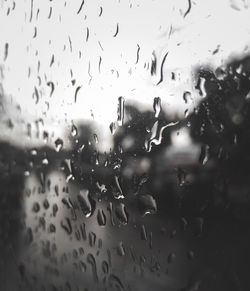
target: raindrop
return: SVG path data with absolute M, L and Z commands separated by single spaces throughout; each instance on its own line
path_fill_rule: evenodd
M 92 273 L 94 281 L 97 282 L 98 282 L 98 278 L 97 271 L 96 262 L 94 256 L 92 254 L 88 254 L 87 257 L 87 262 L 91 265 L 92 269 Z
M 89 243 L 90 247 L 91 247 L 95 246 L 96 240 L 96 234 L 94 232 L 90 232 L 89 235 Z
M 82 211 L 86 218 L 90 217 L 93 214 L 94 210 L 92 206 L 93 203 L 93 207 L 95 202 L 95 201 L 91 199 L 89 195 L 89 191 L 85 189 L 81 190 L 80 191 L 80 195 L 79 193 L 77 197 L 80 205 L 80 207 Z
M 7 43 L 5 43 L 4 56 L 4 60 L 5 62 L 8 56 L 9 44 Z
M 187 104 L 189 100 L 190 98 L 191 100 L 191 93 L 189 91 L 185 91 L 183 94 L 183 99 L 185 102 L 185 104 Z
M 107 208 L 108 212 L 110 213 L 110 217 L 111 225 L 114 226 L 115 225 L 113 215 L 113 206 L 112 202 L 109 202 L 109 204 Z
M 155 116 L 157 119 L 161 110 L 161 101 L 160 97 L 155 97 L 154 100 L 153 107 L 155 114 Z
M 156 121 L 153 126 L 151 130 L 151 132 L 150 137 L 145 140 L 145 150 L 148 152 L 150 152 L 152 147 L 152 144 L 158 145 L 161 144 L 163 131 L 165 128 L 173 126 L 179 123 L 180 122 L 174 122 L 168 123 L 168 124 L 163 126 L 159 126 L 159 121 Z
M 117 248 L 117 254 L 120 256 L 125 256 L 125 250 L 122 242 L 119 242 L 119 244 Z
M 105 261 L 103 261 L 102 264 L 102 270 L 104 274 L 108 274 L 109 270 L 109 266 L 107 262 Z
M 53 211 L 53 215 L 55 218 L 58 211 L 58 207 L 57 204 L 53 204 L 52 211 Z
M 79 132 L 77 131 L 77 127 L 73 124 L 72 125 L 71 130 L 71 134 L 74 138 L 77 134 Z
M 70 235 L 71 233 L 72 235 L 72 227 L 70 219 L 67 217 L 64 219 L 66 220 L 66 224 L 65 225 L 63 221 L 61 221 L 61 226 L 66 232 L 66 233 Z
M 116 187 L 112 187 L 113 193 L 114 198 L 117 199 L 124 199 L 124 197 L 119 181 L 117 176 L 115 176 L 115 183 Z
M 119 291 L 123 291 L 124 289 L 124 287 L 120 279 L 116 276 L 112 274 L 109 277 L 109 283 L 112 289 L 112 287 L 115 287 L 115 290 Z
M 106 224 L 106 216 L 103 211 L 103 210 L 98 209 L 97 220 L 99 225 L 101 226 L 105 226 Z
M 202 165 L 205 165 L 207 162 L 209 158 L 209 147 L 208 145 L 204 145 L 201 147 L 201 151 L 200 155 L 199 160 Z
M 121 95 L 118 99 L 118 105 L 117 116 L 118 114 L 117 120 L 118 126 L 122 126 L 124 121 L 124 103 L 125 101 L 123 97 Z
M 49 227 L 49 232 L 51 233 L 55 233 L 56 232 L 56 228 L 54 224 L 50 224 Z
M 115 213 L 117 218 L 120 222 L 121 224 L 126 225 L 128 222 L 128 215 L 126 211 L 125 205 L 123 203 L 119 203 L 116 207 L 115 209 Z
M 114 122 L 112 122 L 109 127 L 112 135 L 114 135 L 114 134 L 116 130 L 116 126 Z
M 47 210 L 48 209 L 50 205 L 47 199 L 45 199 L 43 203 L 44 208 Z
M 38 213 L 40 210 L 40 206 L 38 202 L 35 202 L 33 205 L 33 209 L 32 207 L 33 212 Z
M 151 214 L 155 214 L 157 211 L 157 205 L 155 199 L 150 195 L 141 195 L 138 197 L 139 209 L 142 213 L 142 215 Z
M 98 138 L 97 134 L 95 134 L 93 135 L 95 143 L 98 144 Z
M 82 261 L 80 261 L 80 267 L 81 271 L 85 273 L 87 269 L 87 265 Z
M 55 141 L 56 151 L 59 152 L 60 152 L 63 147 L 63 140 L 59 138 Z
M 147 241 L 147 235 L 146 230 L 144 225 L 142 225 L 141 228 L 141 239 Z

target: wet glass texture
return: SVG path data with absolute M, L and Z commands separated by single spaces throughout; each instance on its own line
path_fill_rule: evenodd
M 130 291 L 134 290 L 203 291 L 250 291 L 249 271 L 250 267 L 250 13 L 250 0 L 73 0 L 0 0 L 0 290 L 9 291 Z

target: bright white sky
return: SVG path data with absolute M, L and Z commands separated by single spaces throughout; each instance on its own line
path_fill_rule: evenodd
M 0 49 L 0 61 L 3 65 L 3 85 L 5 93 L 9 96 L 9 114 L 13 116 L 14 125 L 18 114 L 13 109 L 13 104 L 20 104 L 22 111 L 21 116 L 28 121 L 40 117 L 48 121 L 46 126 L 53 128 L 55 140 L 61 133 L 63 120 L 70 122 L 78 119 L 93 120 L 92 114 L 102 130 L 99 137 L 100 142 L 104 136 L 108 145 L 111 138 L 109 124 L 117 119 L 117 102 L 119 96 L 124 96 L 126 101 L 130 100 L 143 104 L 144 108 L 152 108 L 154 97 L 161 96 L 163 109 L 170 114 L 177 113 L 184 117 L 185 106 L 182 97 L 184 91 L 191 91 L 194 99 L 198 100 L 197 92 L 194 91 L 191 73 L 197 65 L 210 64 L 213 68 L 224 64 L 230 57 L 249 53 L 250 14 L 249 1 L 227 0 L 192 1 L 190 13 L 184 18 L 183 16 L 188 7 L 188 0 L 130 0 L 125 1 L 113 0 L 86 0 L 79 15 L 77 12 L 83 0 L 63 1 L 33 0 L 33 16 L 30 23 L 31 7 L 31 0 L 18 0 L 13 11 L 13 0 L 0 0 L 0 30 L 1 34 Z M 160 78 L 160 63 L 155 77 L 151 76 L 145 65 L 150 64 L 153 50 L 160 62 L 165 54 L 169 52 L 164 65 L 164 82 L 156 86 Z M 24 133 L 17 127 L 18 131 L 12 131 L 11 137 L 15 141 L 24 142 L 18 137 Z M 46 85 L 51 80 L 55 86 L 54 92 L 50 98 L 50 87 Z M 33 96 L 35 86 L 39 93 L 39 100 L 37 105 Z M 5 42 L 10 44 L 6 61 L 4 61 Z M 81 86 L 77 96 L 77 102 L 73 103 L 77 86 Z M 176 81 L 171 81 L 171 72 L 175 72 L 177 77 Z M 136 65 L 137 51 L 140 45 L 139 60 Z M 219 52 L 215 55 L 211 54 L 219 45 Z M 1 133 L 3 137 L 10 137 L 10 133 Z M 50 67 L 52 55 L 54 55 L 54 64 Z M 118 36 L 113 37 L 119 24 Z M 86 42 L 87 29 L 89 29 L 89 38 Z M 104 10 L 99 18 L 100 6 Z M 52 7 L 52 13 L 49 20 L 50 7 Z M 36 70 L 40 60 L 40 71 Z M 33 38 L 36 26 L 37 36 Z M 172 35 L 168 36 L 172 25 Z M 75 86 L 70 82 L 76 80 Z M 70 48 L 70 40 L 72 44 L 72 52 Z M 38 8 L 40 13 L 36 18 Z M 31 72 L 28 78 L 29 67 Z M 8 7 L 10 11 L 7 17 Z

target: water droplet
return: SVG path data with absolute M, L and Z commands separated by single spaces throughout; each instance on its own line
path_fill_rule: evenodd
M 117 218 L 120 222 L 121 223 L 124 225 L 126 225 L 128 222 L 128 215 L 126 211 L 125 205 L 123 203 L 119 203 L 116 207 L 115 209 L 115 213 Z
M 72 123 L 71 131 L 71 135 L 74 137 L 78 134 L 77 127 L 73 124 Z
M 115 179 L 115 183 L 116 187 L 112 187 L 113 193 L 114 198 L 119 199 L 124 199 L 124 197 L 119 181 L 117 176 L 115 176 L 114 179 Z
M 124 287 L 120 279 L 116 276 L 112 274 L 109 277 L 109 284 L 112 290 L 114 286 L 114 290 L 121 291 L 125 290 L 124 289 Z
M 56 151 L 59 152 L 60 152 L 63 147 L 63 140 L 59 138 L 55 141 Z
M 80 195 L 79 193 L 77 197 L 80 205 L 80 207 L 84 214 L 86 218 L 90 217 L 93 214 L 94 210 L 95 202 L 94 200 L 90 198 L 89 191 L 85 189 L 81 190 L 80 191 Z
M 109 127 L 112 135 L 114 135 L 114 134 L 116 130 L 116 126 L 114 122 L 112 122 Z
M 96 240 L 96 234 L 93 232 L 89 232 L 89 243 L 90 247 L 91 247 L 95 246 Z
M 96 263 L 95 259 L 93 255 L 89 253 L 87 256 L 87 262 L 91 265 L 92 269 L 92 273 L 94 281 L 97 282 L 98 282 L 98 278 L 97 271 Z
M 65 218 L 66 222 L 66 225 L 62 220 L 61 222 L 61 226 L 66 232 L 66 233 L 70 235 L 71 233 L 72 235 L 72 227 L 70 219 L 67 217 Z
M 191 98 L 191 93 L 189 91 L 185 91 L 183 94 L 183 98 L 186 105 Z
M 122 242 L 119 242 L 119 244 L 117 248 L 117 254 L 120 256 L 125 256 L 125 250 Z
M 148 152 L 150 152 L 152 147 L 152 144 L 158 145 L 161 144 L 163 131 L 164 129 L 175 125 L 179 123 L 180 122 L 174 122 L 168 123 L 168 124 L 163 126 L 159 126 L 159 121 L 156 121 L 153 126 L 151 130 L 150 136 L 145 141 L 145 150 Z
M 53 215 L 55 218 L 58 211 L 58 207 L 57 204 L 53 204 L 52 211 L 53 211 Z
M 202 165 L 205 165 L 207 162 L 209 158 L 209 147 L 208 145 L 204 145 L 201 147 L 201 151 L 200 155 L 199 160 Z
M 205 86 L 206 79 L 203 77 L 199 77 L 197 87 L 196 87 L 199 91 L 200 94 L 204 99 L 207 95 L 206 91 Z
M 98 209 L 97 220 L 99 225 L 101 226 L 105 226 L 106 224 L 106 216 L 103 211 L 103 210 Z
M 113 215 L 113 206 L 112 202 L 109 202 L 109 204 L 107 208 L 108 212 L 110 213 L 110 217 L 111 225 L 114 226 L 115 225 Z
M 38 213 L 40 210 L 40 206 L 38 202 L 35 202 L 33 205 L 33 209 L 32 207 L 33 212 Z
M 161 101 L 160 97 L 155 97 L 154 100 L 153 107 L 155 114 L 155 116 L 157 119 L 161 110 Z
M 80 261 L 80 267 L 81 271 L 85 273 L 87 269 L 87 265 L 82 261 Z
M 142 215 L 151 214 L 155 214 L 157 211 L 157 205 L 155 199 L 150 195 L 140 195 L 138 198 L 139 205 L 139 209 L 142 213 Z
M 141 228 L 141 239 L 147 241 L 147 235 L 146 230 L 144 225 L 142 225 Z
M 48 209 L 50 205 L 47 199 L 45 199 L 43 203 L 44 208 L 47 210 Z
M 54 224 L 50 224 L 49 227 L 49 232 L 51 233 L 55 233 L 56 232 L 56 228 Z
M 103 261 L 102 264 L 102 270 L 104 274 L 108 274 L 109 270 L 109 266 L 107 262 L 105 261 Z
M 118 99 L 118 105 L 117 116 L 118 114 L 117 120 L 118 126 L 122 126 L 124 121 L 124 103 L 125 101 L 123 97 L 121 95 Z
M 95 133 L 93 136 L 96 144 L 98 144 L 98 137 Z

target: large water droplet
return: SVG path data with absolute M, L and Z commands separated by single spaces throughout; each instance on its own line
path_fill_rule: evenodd
M 162 136 L 164 129 L 175 125 L 179 123 L 177 122 L 173 122 L 166 124 L 168 125 L 161 126 L 159 125 L 159 121 L 156 121 L 153 126 L 151 130 L 150 136 L 145 141 L 145 150 L 148 152 L 150 152 L 152 147 L 152 144 L 158 145 L 161 144 L 162 138 Z

